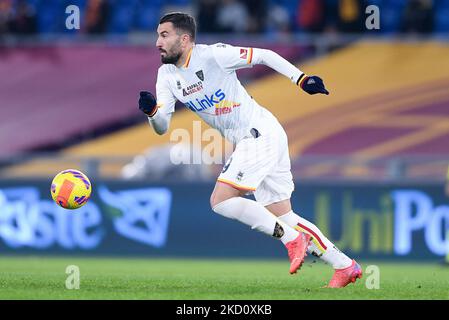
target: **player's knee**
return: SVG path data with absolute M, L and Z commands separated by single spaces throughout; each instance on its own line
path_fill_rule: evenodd
M 215 212 L 214 207 L 215 207 L 219 204 L 229 199 L 243 195 L 243 193 L 238 190 L 223 184 L 218 184 L 215 188 L 211 195 L 210 200 L 210 205 L 211 207 Z
M 213 192 L 211 195 L 210 200 L 210 205 L 213 211 L 216 212 L 216 210 L 215 208 L 221 203 L 222 203 L 227 200 L 235 197 L 239 195 L 227 194 L 225 194 L 217 192 Z
M 213 209 L 216 204 L 214 197 L 214 193 L 212 193 L 210 197 L 210 207 Z
M 221 198 L 220 200 L 211 200 L 211 206 L 213 211 L 217 214 L 230 219 L 238 219 L 239 216 L 241 212 L 242 207 L 241 200 L 244 200 L 243 199 L 237 196 L 238 197 L 230 197 L 225 199 Z
M 227 199 L 221 196 L 215 192 L 214 191 L 211 195 L 210 200 L 210 205 L 213 211 L 214 210 L 215 212 L 215 209 L 214 208 L 220 203 L 226 200 L 228 200 Z

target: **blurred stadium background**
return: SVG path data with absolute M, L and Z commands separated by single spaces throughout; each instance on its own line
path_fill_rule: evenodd
M 273 49 L 307 73 L 322 76 L 332 95 L 324 97 L 308 96 L 298 91 L 287 79 L 262 66 L 239 71 L 238 75 L 253 97 L 276 115 L 287 131 L 296 187 L 292 200 L 295 209 L 314 222 L 344 251 L 360 259 L 377 260 L 443 262 L 449 251 L 449 197 L 444 193 L 449 160 L 449 0 L 200 0 L 196 1 L 180 0 L 0 0 L 0 253 L 12 255 L 33 254 L 211 258 L 224 257 L 287 258 L 279 244 L 236 223 L 216 216 L 209 207 L 209 195 L 222 164 L 172 165 L 170 151 L 189 158 L 209 143 L 184 145 L 169 138 L 175 129 L 184 127 L 193 136 L 198 133 L 193 121 L 198 119 L 182 105 L 178 106 L 168 135 L 157 136 L 137 108 L 138 92 L 143 89 L 154 91 L 160 57 L 155 47 L 157 23 L 161 15 L 171 11 L 189 12 L 197 18 L 199 43 L 224 43 Z M 49 187 L 53 175 L 66 168 L 80 169 L 89 176 L 93 184 L 94 195 L 87 205 L 75 212 L 68 213 L 51 202 Z M 77 5 L 81 11 L 80 30 L 67 30 L 67 5 Z M 370 15 L 364 11 L 368 5 L 377 5 L 380 15 L 380 30 L 367 30 L 365 22 Z M 201 123 L 201 133 L 209 128 Z

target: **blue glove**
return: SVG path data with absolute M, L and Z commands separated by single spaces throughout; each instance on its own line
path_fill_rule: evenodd
M 301 88 L 306 92 L 311 95 L 319 93 L 329 95 L 329 93 L 326 89 L 324 85 L 323 81 L 320 77 L 316 76 L 308 76 L 304 74 L 302 75 L 303 79 L 300 78 L 298 81 Z
M 141 91 L 140 93 L 139 104 L 139 109 L 148 116 L 151 117 L 155 115 L 157 110 L 158 109 L 156 100 L 154 96 L 149 92 L 145 91 Z

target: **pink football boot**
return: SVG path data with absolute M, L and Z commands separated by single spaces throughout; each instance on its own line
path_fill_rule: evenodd
M 341 288 L 346 286 L 350 283 L 354 283 L 355 282 L 357 278 L 362 278 L 362 270 L 360 265 L 354 260 L 352 260 L 352 264 L 348 267 L 343 269 L 339 269 L 335 270 L 335 272 L 328 285 L 327 288 Z
M 301 232 L 300 233 L 297 238 L 291 241 L 286 244 L 288 251 L 289 258 L 291 263 L 290 268 L 290 274 L 296 273 L 298 269 L 300 269 L 304 261 L 306 254 L 310 241 L 311 236 L 305 233 Z

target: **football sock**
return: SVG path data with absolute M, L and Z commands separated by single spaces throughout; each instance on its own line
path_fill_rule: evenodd
M 263 206 L 255 201 L 241 197 L 234 197 L 221 202 L 213 207 L 213 211 L 225 217 L 237 220 L 251 227 L 252 228 L 271 236 L 280 239 L 285 244 L 295 239 L 299 235 L 299 231 L 295 230 L 294 228 L 283 222 L 279 219 Z
M 339 250 L 332 242 L 328 240 L 314 224 L 301 217 L 292 211 L 289 212 L 279 217 L 280 220 L 300 231 L 306 232 L 314 238 L 308 248 L 308 252 L 319 257 L 324 261 L 330 264 L 335 269 L 340 269 L 345 268 L 351 265 L 352 260 Z

